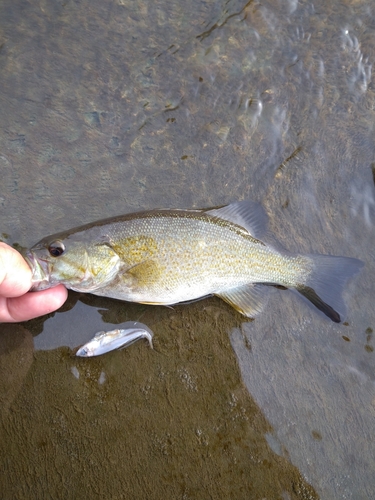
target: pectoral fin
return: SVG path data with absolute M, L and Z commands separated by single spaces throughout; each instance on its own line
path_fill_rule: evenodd
M 148 259 L 137 264 L 126 270 L 125 276 L 130 276 L 133 280 L 138 286 L 147 285 L 152 285 L 161 278 L 162 270 L 160 265 L 155 261 L 151 259 Z
M 262 311 L 264 305 L 271 290 L 271 288 L 260 284 L 251 284 L 245 286 L 229 290 L 216 295 L 231 305 L 232 307 L 245 316 L 249 317 L 253 317 Z

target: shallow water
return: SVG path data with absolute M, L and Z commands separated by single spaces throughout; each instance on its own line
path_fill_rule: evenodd
M 261 201 L 270 217 L 270 227 L 280 242 L 291 251 L 353 256 L 365 261 L 366 268 L 345 290 L 348 313 L 346 324 L 336 325 L 323 318 L 292 292 L 274 292 L 264 313 L 249 323 L 217 298 L 171 309 L 139 305 L 72 293 L 60 312 L 22 325 L 1 325 L 0 337 L 1 461 L 5 473 L 4 498 L 67 498 L 77 498 L 84 492 L 92 497 L 129 498 L 370 498 L 375 487 L 375 469 L 372 439 L 375 429 L 374 295 L 375 147 L 374 143 L 375 97 L 372 72 L 375 56 L 375 13 L 371 0 L 320 2 L 135 2 L 37 2 L 3 1 L 0 16 L 0 158 L 2 239 L 28 247 L 45 235 L 93 220 L 145 208 L 214 206 L 245 198 Z M 153 352 L 144 342 L 94 360 L 76 360 L 72 349 L 90 339 L 95 332 L 130 320 L 144 322 L 155 332 Z

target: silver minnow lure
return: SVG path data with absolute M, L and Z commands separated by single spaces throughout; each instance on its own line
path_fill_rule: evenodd
M 116 349 L 122 349 L 143 338 L 147 339 L 152 349 L 153 347 L 152 341 L 153 333 L 146 326 L 136 322 L 130 322 L 131 327 L 120 329 L 116 329 L 107 332 L 103 331 L 99 332 L 88 342 L 76 351 L 76 356 L 83 357 L 92 357 L 101 355 Z

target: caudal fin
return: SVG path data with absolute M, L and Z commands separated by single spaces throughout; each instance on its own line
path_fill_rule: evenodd
M 321 255 L 311 255 L 307 256 L 313 261 L 313 269 L 306 283 L 302 284 L 296 286 L 296 290 L 333 321 L 338 323 L 344 320 L 346 310 L 344 301 L 342 297 L 342 293 L 348 280 L 353 276 L 359 272 L 364 265 L 362 261 L 352 258 L 340 257 Z

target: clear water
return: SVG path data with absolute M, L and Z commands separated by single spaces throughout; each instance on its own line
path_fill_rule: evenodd
M 270 228 L 282 244 L 291 251 L 352 256 L 365 261 L 365 270 L 344 291 L 349 314 L 345 325 L 332 324 L 290 292 L 274 293 L 265 312 L 253 322 L 246 321 L 216 298 L 171 310 L 73 294 L 59 313 L 21 325 L 0 325 L 1 464 L 6 478 L 3 498 L 51 498 L 77 497 L 84 492 L 92 497 L 131 498 L 371 498 L 375 487 L 375 467 L 372 440 L 375 429 L 374 327 L 375 169 L 375 91 L 372 71 L 375 59 L 375 8 L 371 1 L 271 1 L 147 2 L 108 1 L 58 2 L 4 1 L 0 9 L 0 200 L 3 240 L 26 247 L 48 234 L 104 217 L 154 207 L 206 207 L 248 198 L 262 202 L 270 218 Z M 144 322 L 155 332 L 153 352 L 143 342 L 97 360 L 75 360 L 72 349 L 100 330 L 130 320 Z

